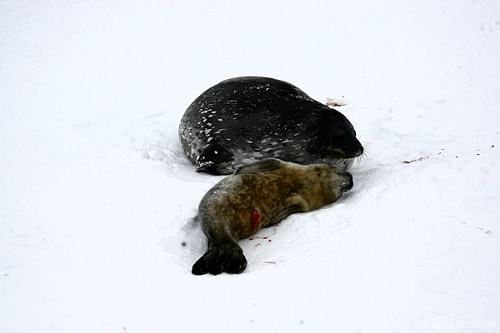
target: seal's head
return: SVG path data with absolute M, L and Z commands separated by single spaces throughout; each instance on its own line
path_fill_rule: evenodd
M 351 174 L 347 172 L 346 172 L 342 174 L 343 179 L 341 183 L 341 185 L 342 191 L 349 191 L 353 186 L 353 178 Z
M 352 189 L 353 185 L 353 178 L 351 174 L 347 172 L 337 172 L 333 166 L 333 169 L 330 178 L 331 180 L 330 185 L 333 192 L 335 196 L 335 200 L 341 197 L 343 193 Z
M 356 133 L 352 125 L 347 118 L 337 111 L 332 109 L 324 110 L 316 123 L 307 149 L 311 153 L 317 155 L 320 159 L 327 160 L 350 159 L 360 156 L 364 151 L 363 147 L 356 137 Z

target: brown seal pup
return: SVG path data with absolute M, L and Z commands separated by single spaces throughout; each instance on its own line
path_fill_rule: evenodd
M 352 176 L 348 173 L 339 173 L 334 166 L 327 164 L 320 164 L 302 165 L 271 158 L 246 165 L 236 170 L 234 174 L 223 179 L 207 192 L 199 204 L 198 215 L 202 228 L 208 239 L 208 251 L 192 266 L 192 274 L 199 275 L 207 273 L 218 274 L 223 272 L 234 273 L 241 273 L 245 268 L 247 263 L 241 247 L 237 244 L 237 240 L 249 237 L 263 227 L 268 227 L 277 223 L 293 213 L 310 211 L 334 202 L 346 191 L 352 188 Z

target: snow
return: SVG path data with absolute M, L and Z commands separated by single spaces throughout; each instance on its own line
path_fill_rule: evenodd
M 500 4 L 496 1 L 370 1 L 204 2 L 158 1 L 5 1 L 0 3 L 0 227 L 0 332 L 190 332 L 207 331 L 279 332 L 500 332 L 500 167 L 500 113 Z M 187 106 L 206 88 L 224 79 L 242 75 L 264 75 L 290 81 L 321 102 L 329 98 L 349 100 L 348 105 L 339 108 L 353 123 L 368 155 L 353 165 L 354 188 L 337 203 L 315 212 L 293 215 L 274 228 L 263 230 L 253 239 L 240 242 L 249 264 L 243 275 L 191 276 L 191 266 L 205 250 L 205 237 L 193 220 L 199 200 L 220 178 L 196 173 L 182 152 L 177 135 L 178 122 Z

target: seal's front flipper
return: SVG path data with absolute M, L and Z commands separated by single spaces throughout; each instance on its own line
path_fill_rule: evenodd
M 269 158 L 263 160 L 248 164 L 237 168 L 234 174 L 249 174 L 258 172 L 271 171 L 282 167 L 287 164 L 281 160 L 274 158 Z
M 195 167 L 197 172 L 204 172 L 215 175 L 220 175 L 229 174 L 233 172 L 234 166 L 234 156 L 232 152 L 224 146 L 218 143 L 212 143 L 203 149 L 201 153 L 197 159 Z
M 285 209 L 280 212 L 275 216 L 265 225 L 263 226 L 266 228 L 270 227 L 278 223 L 287 217 L 295 213 L 302 212 L 302 211 L 298 205 L 294 205 Z
M 208 273 L 215 275 L 225 272 L 230 273 L 241 273 L 246 268 L 247 262 L 242 250 L 238 244 L 234 242 L 226 242 L 211 248 L 192 266 L 192 274 L 197 275 L 202 275 Z
M 264 227 L 270 227 L 278 223 L 287 217 L 293 214 L 301 212 L 305 212 L 309 210 L 309 206 L 303 197 L 297 194 L 295 194 L 287 199 L 287 205 L 288 207 L 284 209 L 272 218 L 270 220 Z

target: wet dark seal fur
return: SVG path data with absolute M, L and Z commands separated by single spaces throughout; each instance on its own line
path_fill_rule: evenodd
M 192 273 L 198 275 L 207 273 L 218 274 L 223 272 L 234 273 L 240 273 L 245 269 L 247 262 L 241 248 L 236 242 L 240 239 L 247 238 L 263 227 L 268 227 L 275 224 L 294 213 L 311 211 L 334 202 L 346 191 L 352 188 L 352 176 L 348 173 L 340 173 L 330 164 L 314 164 L 306 166 L 274 159 L 266 159 L 240 168 L 234 174 L 223 179 L 207 192 L 199 204 L 198 215 L 202 228 L 208 239 L 208 251 L 192 266 Z
M 363 153 L 363 147 L 357 139 L 355 130 L 347 118 L 339 112 L 311 98 L 300 89 L 286 82 L 270 78 L 260 77 L 239 77 L 223 81 L 202 93 L 188 108 L 182 118 L 179 129 L 180 140 L 187 156 L 195 165 L 197 170 L 213 174 L 230 174 L 239 166 L 263 159 L 272 157 L 301 164 L 326 163 L 334 165 L 340 170 L 346 170 L 352 163 L 352 159 Z

